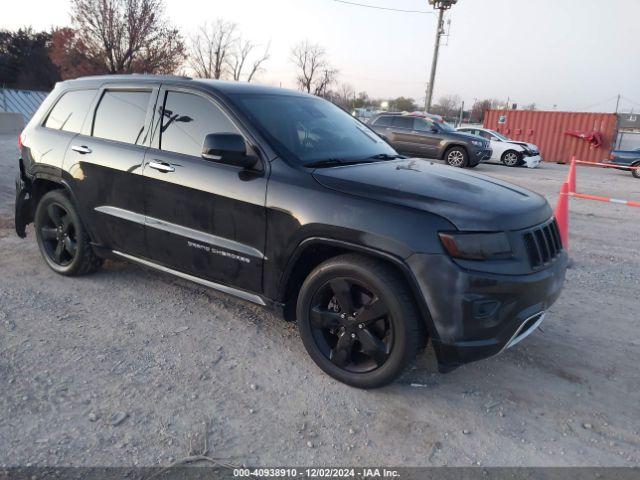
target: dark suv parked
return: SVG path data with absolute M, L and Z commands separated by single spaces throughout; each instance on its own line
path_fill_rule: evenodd
M 567 259 L 549 206 L 543 197 L 504 182 L 431 163 L 402 157 L 365 125 L 327 101 L 301 93 L 247 84 L 153 76 L 88 77 L 58 84 L 20 136 L 20 175 L 17 181 L 15 228 L 24 238 L 26 224 L 34 223 L 37 242 L 47 265 L 63 276 L 94 272 L 105 258 L 125 259 L 190 280 L 255 303 L 281 309 L 287 319 L 296 319 L 305 348 L 320 368 L 341 381 L 364 388 L 382 386 L 398 376 L 430 339 L 442 371 L 495 354 L 521 340 L 535 329 L 561 290 Z
M 370 122 L 371 127 L 399 152 L 412 156 L 444 160 L 450 166 L 465 168 L 466 167 L 473 168 L 483 161 L 490 159 L 493 154 L 488 141 L 477 136 L 463 133 L 458 131 L 439 117 L 434 115 L 414 114 L 407 115 L 401 114 L 386 113 L 378 116 Z

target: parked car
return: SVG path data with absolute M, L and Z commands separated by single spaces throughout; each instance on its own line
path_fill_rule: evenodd
M 483 161 L 488 160 L 492 153 L 488 141 L 475 136 L 460 132 L 437 116 L 421 114 L 405 114 L 383 113 L 372 119 L 369 123 L 373 129 L 399 152 L 411 156 L 444 160 L 448 165 L 463 168 L 473 168 Z
M 609 163 L 616 165 L 627 167 L 639 167 L 639 168 L 630 171 L 635 178 L 640 178 L 640 152 L 640 148 L 633 150 L 613 150 L 610 156 Z
M 26 225 L 33 223 L 38 246 L 46 265 L 61 275 L 74 276 L 95 272 L 106 258 L 125 259 L 281 311 L 287 319 L 296 320 L 305 348 L 319 367 L 337 380 L 362 388 L 378 387 L 395 380 L 430 339 L 442 372 L 512 347 L 536 329 L 562 289 L 567 259 L 550 206 L 543 197 L 514 185 L 440 165 L 402 157 L 368 127 L 329 102 L 310 95 L 251 84 L 170 77 L 124 75 L 83 78 L 59 83 L 20 135 L 20 173 L 16 182 L 15 228 L 20 237 L 26 237 Z M 241 338 L 244 326 L 237 324 L 237 335 Z
M 493 153 L 490 161 L 500 162 L 507 166 L 513 167 L 520 166 L 525 166 L 528 168 L 537 168 L 542 161 L 541 155 L 537 146 L 529 143 L 516 141 L 512 140 L 498 132 L 489 129 L 473 127 L 460 127 L 458 131 L 476 135 L 489 140 Z

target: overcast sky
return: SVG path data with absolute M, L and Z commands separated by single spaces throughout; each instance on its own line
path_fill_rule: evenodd
M 497 98 L 523 104 L 536 103 L 539 109 L 614 111 L 617 93 L 623 94 L 621 110 L 640 109 L 640 0 L 461 0 L 450 12 L 450 35 L 441 54 L 434 98 L 447 94 L 458 94 L 469 104 L 476 98 Z M 289 60 L 290 46 L 305 38 L 325 46 L 332 64 L 340 71 L 340 81 L 349 83 L 358 91 L 366 90 L 373 97 L 410 96 L 422 102 L 431 59 L 437 17 L 433 14 L 401 13 L 347 5 L 333 0 L 165 0 L 168 17 L 188 36 L 203 21 L 220 17 L 237 23 L 246 38 L 265 44 L 271 41 L 271 58 L 258 81 L 294 88 L 295 71 Z M 68 25 L 69 0 L 22 0 L 3 3 L 0 27 L 14 29 L 29 23 L 35 28 Z M 358 3 L 401 9 L 430 11 L 426 0 L 350 0 Z

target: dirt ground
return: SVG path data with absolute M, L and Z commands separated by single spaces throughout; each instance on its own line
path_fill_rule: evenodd
M 211 455 L 239 465 L 342 465 L 625 466 L 640 465 L 640 253 L 640 209 L 575 199 L 571 206 L 571 254 L 575 263 L 568 272 L 565 290 L 540 330 L 506 353 L 444 375 L 433 372 L 428 352 L 398 383 L 380 390 L 362 391 L 339 384 L 321 372 L 308 357 L 295 328 L 263 309 L 176 278 L 126 263 L 109 263 L 97 274 L 82 278 L 66 278 L 51 272 L 40 258 L 32 230 L 24 241 L 13 232 L 13 203 L 17 150 L 15 136 L 0 136 L 0 454 L 0 465 L 165 466 L 201 448 L 206 422 Z M 547 163 L 535 171 L 482 164 L 477 171 L 525 186 L 555 202 L 566 167 Z M 578 187 L 581 191 L 630 199 L 640 199 L 640 181 L 623 172 L 584 168 L 578 171 Z

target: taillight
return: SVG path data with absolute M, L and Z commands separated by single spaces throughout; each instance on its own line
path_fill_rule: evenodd
M 19 135 L 18 140 L 18 147 L 21 154 L 22 151 L 22 145 L 23 147 L 22 140 L 22 131 Z

